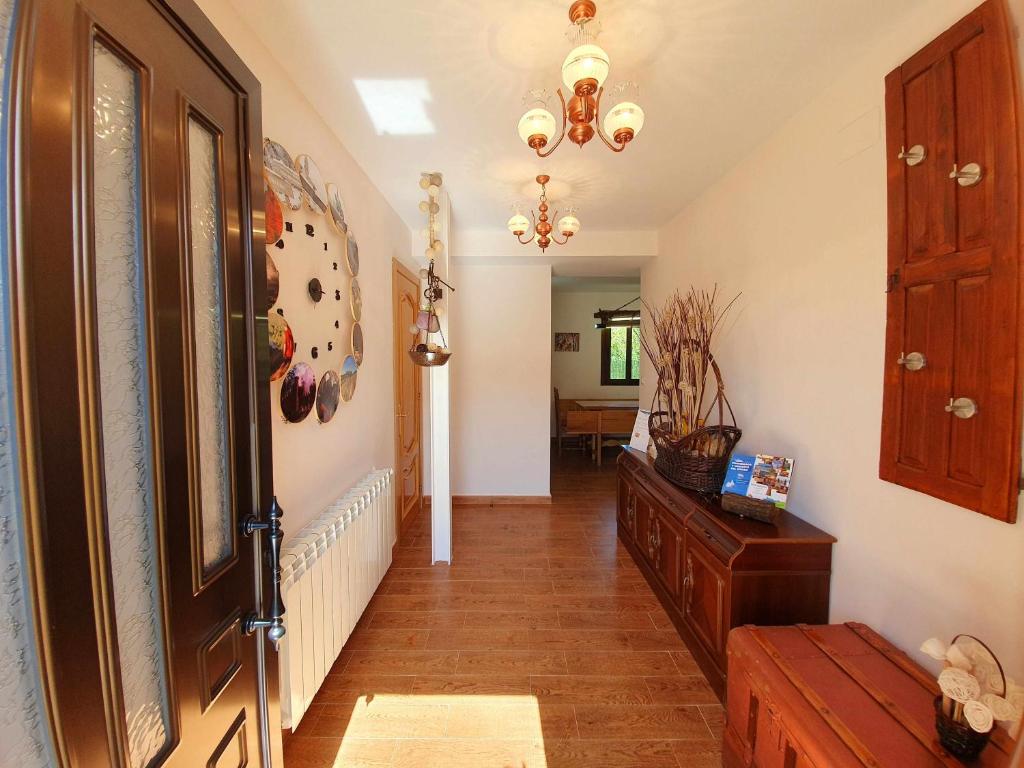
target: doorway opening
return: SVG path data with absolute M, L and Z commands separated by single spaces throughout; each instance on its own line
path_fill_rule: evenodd
M 639 406 L 641 345 L 640 340 L 640 282 L 638 276 L 600 277 L 554 276 L 552 280 L 552 478 L 587 474 L 591 468 L 601 469 L 614 463 L 622 446 L 628 444 Z

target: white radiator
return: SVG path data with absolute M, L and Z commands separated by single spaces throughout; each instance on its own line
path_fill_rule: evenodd
M 396 534 L 393 469 L 372 472 L 286 543 L 282 553 L 282 583 L 286 633 L 280 645 L 279 667 L 282 727 L 297 727 L 390 565 Z

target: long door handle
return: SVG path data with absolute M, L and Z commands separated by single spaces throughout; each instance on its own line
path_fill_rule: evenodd
M 266 531 L 268 536 L 268 548 L 266 554 L 271 571 L 271 580 L 270 584 L 271 594 L 269 615 L 265 617 L 257 612 L 252 612 L 245 616 L 242 622 L 242 630 L 247 635 L 251 635 L 258 629 L 264 628 L 268 630 L 267 637 L 276 650 L 286 631 L 283 622 L 285 608 L 281 592 L 281 546 L 283 539 L 283 530 L 280 523 L 283 513 L 275 496 L 272 501 L 267 521 L 259 521 L 255 515 L 249 515 L 241 524 L 241 531 L 244 536 L 251 537 L 256 531 Z

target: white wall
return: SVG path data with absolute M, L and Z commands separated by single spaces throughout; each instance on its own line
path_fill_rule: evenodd
M 362 325 L 365 341 L 365 359 L 359 371 L 354 400 L 341 404 L 333 420 L 321 426 L 314 413 L 298 424 L 285 423 L 279 410 L 280 381 L 271 384 L 275 491 L 286 514 L 283 522 L 287 539 L 372 468 L 394 466 L 391 286 L 391 261 L 393 257 L 409 262 L 411 233 L 310 103 L 305 100 L 268 50 L 226 0 L 199 0 L 200 7 L 262 83 L 263 134 L 282 143 L 291 154 L 308 153 L 318 164 L 326 181 L 336 182 L 344 199 L 346 216 L 358 239 L 361 264 L 359 276 L 363 299 Z M 300 333 L 303 327 L 312 327 L 313 304 L 290 299 L 286 312 L 301 348 L 295 360 L 306 359 L 321 375 L 328 360 L 324 355 L 314 362 L 307 357 L 311 341 Z M 277 259 L 284 293 L 288 280 L 297 281 L 282 257 Z M 347 314 L 342 326 L 342 349 L 348 354 L 350 320 Z M 419 169 L 410 169 L 410 185 L 417 184 Z M 327 226 L 325 218 L 309 216 L 308 220 Z M 330 83 L 324 83 L 324 98 L 330 98 Z M 304 224 L 307 214 L 295 212 Z
M 561 398 L 634 399 L 638 396 L 639 388 L 635 386 L 601 386 L 601 331 L 594 328 L 594 313 L 601 309 L 614 309 L 637 297 L 639 293 L 639 284 L 635 291 L 618 292 L 558 290 L 552 292 L 552 333 L 565 332 L 576 332 L 580 334 L 580 347 L 578 352 L 552 352 L 552 386 L 557 387 Z M 641 307 L 638 302 L 628 308 L 635 309 Z M 553 349 L 553 338 L 549 346 Z
M 886 168 L 884 154 L 883 75 L 977 4 L 975 0 L 950 0 L 928 5 L 888 30 L 884 39 L 874 41 L 848 73 L 660 231 L 660 255 L 641 272 L 645 300 L 660 303 L 671 289 L 718 284 L 726 297 L 743 294 L 717 352 L 744 437 L 741 448 L 789 455 L 796 458 L 791 510 L 837 536 L 832 583 L 832 621 L 866 621 L 911 653 L 927 637 L 969 632 L 987 640 L 1014 674 L 1024 674 L 1024 525 L 1010 526 L 878 479 L 885 315 L 886 231 Z M 654 378 L 645 375 L 642 399 L 650 396 Z
M 452 420 L 451 453 L 453 495 L 500 495 L 547 496 L 550 491 L 549 423 L 551 380 L 551 271 L 548 265 L 495 266 L 456 264 L 451 281 L 457 290 L 452 319 L 451 398 Z

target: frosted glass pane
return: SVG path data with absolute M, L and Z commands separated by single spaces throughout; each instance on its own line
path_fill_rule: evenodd
M 26 573 L 24 514 L 18 484 L 18 458 L 12 398 L 9 302 L 11 288 L 7 265 L 7 241 L 10 223 L 7 217 L 11 210 L 6 195 L 9 167 L 6 152 L 0 152 L 0 229 L 0 394 L 0 766 L 18 766 L 22 768 L 50 768 L 56 766 L 42 699 L 38 657 L 35 648 Z M 13 24 L 16 6 L 13 0 L 0 0 L 0 147 L 7 147 L 8 122 L 9 65 Z
M 139 198 L 138 78 L 136 72 L 99 42 L 94 44 L 94 202 L 95 270 L 101 425 L 106 509 L 117 633 L 131 768 L 145 768 L 167 744 L 169 731 L 166 670 L 158 565 L 152 452 L 144 273 Z
M 226 360 L 223 262 L 222 251 L 217 139 L 206 127 L 190 117 L 189 122 L 189 167 L 192 280 L 196 367 L 202 535 L 204 573 L 210 572 L 233 554 L 233 532 L 230 487 L 226 387 Z

